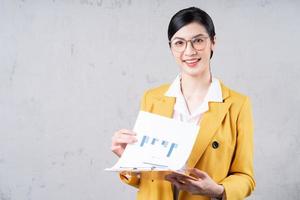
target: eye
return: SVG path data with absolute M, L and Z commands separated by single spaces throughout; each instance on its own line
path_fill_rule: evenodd
M 200 38 L 195 38 L 193 41 L 194 44 L 200 44 L 204 42 L 204 39 Z
M 177 40 L 173 42 L 174 45 L 178 47 L 183 46 L 184 46 L 185 42 L 181 40 Z

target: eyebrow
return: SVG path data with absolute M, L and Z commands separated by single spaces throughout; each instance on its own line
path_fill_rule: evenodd
M 191 39 L 201 36 L 210 37 L 204 34 L 200 33 L 201 34 L 198 34 L 192 37 Z M 185 40 L 185 38 L 180 37 L 177 37 L 173 38 L 173 40 L 176 39 L 181 39 Z

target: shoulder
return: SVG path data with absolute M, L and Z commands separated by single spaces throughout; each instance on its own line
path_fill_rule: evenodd
M 231 101 L 238 102 L 243 101 L 248 98 L 248 96 L 235 90 L 230 88 L 224 84 L 221 80 L 219 80 L 220 82 L 221 87 L 224 100 L 225 99 L 227 99 Z
M 141 103 L 141 110 L 143 110 L 149 112 L 152 108 L 152 106 L 153 102 L 158 101 L 159 101 L 164 97 L 165 92 L 167 91 L 170 86 L 170 84 L 165 84 L 149 89 L 145 92 L 144 93 Z
M 250 100 L 249 96 L 246 95 L 228 87 L 225 85 L 220 81 L 221 86 L 222 90 L 223 98 L 224 98 L 224 102 L 228 102 L 231 103 L 231 109 L 232 109 L 239 112 L 242 108 L 244 106 L 249 106 L 250 102 Z
M 166 93 L 170 86 L 170 84 L 166 83 L 167 84 L 163 84 L 159 86 L 148 89 L 145 93 L 145 97 L 146 96 L 149 98 L 161 98 Z

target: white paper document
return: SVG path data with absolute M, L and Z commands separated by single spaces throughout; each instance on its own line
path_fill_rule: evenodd
M 200 127 L 194 124 L 181 122 L 177 120 L 146 112 L 140 110 L 133 130 L 137 135 L 138 142 L 132 144 L 128 144 L 121 157 L 115 165 L 111 168 L 105 169 L 111 171 L 146 171 L 150 170 L 159 171 L 174 171 L 179 170 L 186 165 L 185 164 L 191 152 Z

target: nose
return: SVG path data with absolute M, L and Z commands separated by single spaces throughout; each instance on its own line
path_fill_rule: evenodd
M 186 46 L 187 45 L 185 50 L 184 53 L 184 54 L 188 56 L 191 55 L 195 55 L 197 53 L 193 46 L 192 45 L 191 41 L 187 42 Z

